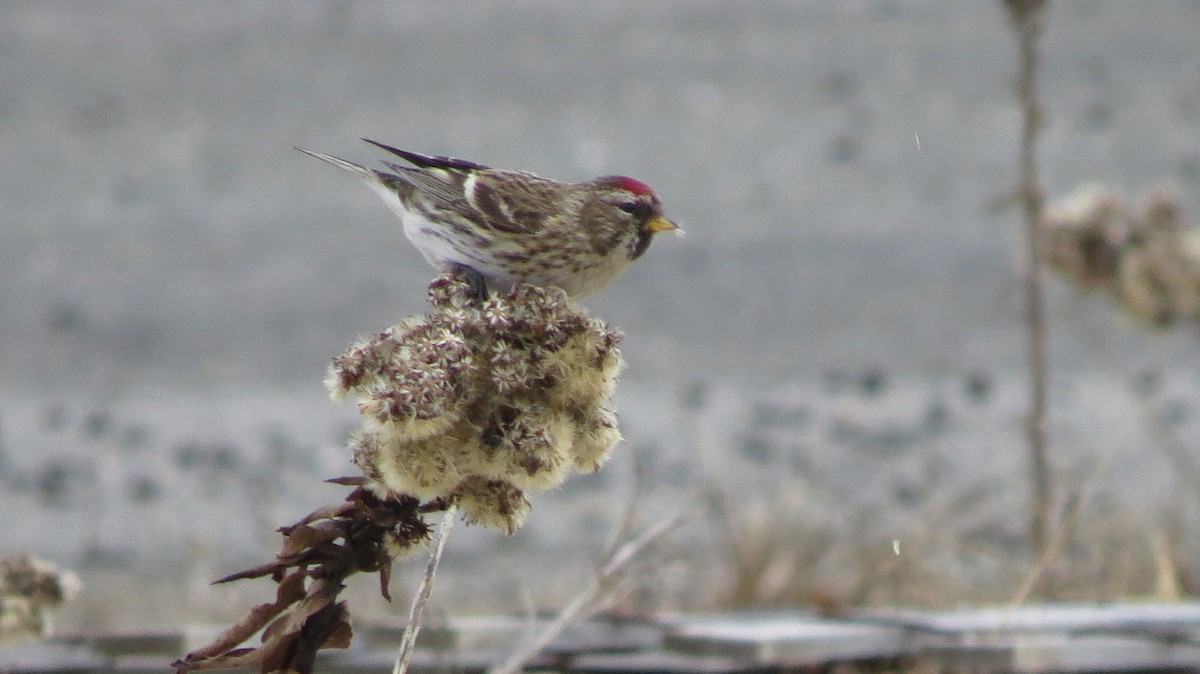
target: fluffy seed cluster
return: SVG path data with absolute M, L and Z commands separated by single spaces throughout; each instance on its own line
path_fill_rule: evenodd
M 588 314 L 558 289 L 521 285 L 480 302 L 473 299 L 465 282 L 446 273 L 431 283 L 428 296 L 435 310 L 424 316 L 411 318 L 353 346 L 334 360 L 327 384 L 335 401 L 353 395 L 364 421 L 352 439 L 355 461 L 367 478 L 367 487 L 385 499 L 409 494 L 423 501 L 441 498 L 455 502 L 468 521 L 513 533 L 530 509 L 524 493 L 558 486 L 570 471 L 597 471 L 620 438 L 616 416 L 608 407 L 623 362 L 617 346 L 622 335 Z
M 80 589 L 80 581 L 74 573 L 62 570 L 50 562 L 23 555 L 0 558 L 0 645 L 5 643 L 46 636 L 49 626 L 46 609 L 56 606 L 73 597 Z
M 1168 325 L 1182 319 L 1200 320 L 1200 229 L 1185 227 L 1181 219 L 1178 196 L 1168 189 L 1152 193 L 1138 209 L 1127 208 L 1113 191 L 1097 187 L 1084 187 L 1050 205 L 1044 219 L 1047 261 L 1071 283 L 1083 289 L 1101 289 L 1111 294 L 1133 313 L 1153 325 Z

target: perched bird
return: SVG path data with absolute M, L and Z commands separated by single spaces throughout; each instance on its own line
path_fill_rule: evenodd
M 605 176 L 577 183 L 564 183 L 521 171 L 495 169 L 465 160 L 421 154 L 362 139 L 407 161 L 413 166 L 382 162 L 391 172 L 372 169 L 325 154 L 296 147 L 304 153 L 355 174 L 382 197 L 400 219 L 407 237 L 436 269 L 466 273 L 471 281 L 504 291 L 519 282 L 540 286 L 557 286 L 576 299 L 591 295 L 617 278 L 635 260 L 645 253 L 655 233 L 679 229 L 676 224 L 664 216 L 660 199 L 646 183 L 623 176 Z

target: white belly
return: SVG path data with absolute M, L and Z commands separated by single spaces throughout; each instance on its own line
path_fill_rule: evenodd
M 420 210 L 408 208 L 394 191 L 381 184 L 370 183 L 371 187 L 380 195 L 388 206 L 399 218 L 406 236 L 432 266 L 439 270 L 447 270 L 456 265 L 468 266 L 477 271 L 490 281 L 509 286 L 514 282 L 505 271 L 494 259 L 480 251 L 467 251 L 461 250 L 443 236 L 438 236 L 437 232 L 445 230 L 445 225 L 431 221 Z

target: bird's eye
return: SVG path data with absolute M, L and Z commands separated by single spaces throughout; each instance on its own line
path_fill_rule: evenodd
M 621 210 L 632 215 L 636 215 L 641 209 L 641 205 L 637 202 L 623 202 L 616 205 Z

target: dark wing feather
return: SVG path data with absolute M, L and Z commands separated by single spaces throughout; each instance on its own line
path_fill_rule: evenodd
M 415 152 L 400 149 L 363 137 L 362 140 L 393 154 L 401 157 L 416 166 L 426 168 L 465 171 L 485 170 L 491 168 L 484 165 L 452 157 L 423 155 Z
M 492 171 L 477 176 L 472 199 L 478 213 L 482 214 L 488 227 L 495 230 L 515 234 L 534 234 L 544 230 L 547 218 L 551 215 L 545 209 L 553 208 L 560 198 L 561 184 L 529 173 Z

